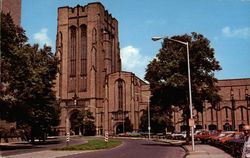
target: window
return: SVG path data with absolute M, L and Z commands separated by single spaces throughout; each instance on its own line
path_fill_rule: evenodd
M 228 107 L 225 108 L 226 115 L 226 119 L 228 119 Z
M 211 108 L 211 121 L 214 121 L 213 112 L 213 108 Z
M 120 79 L 118 82 L 118 103 L 119 109 L 122 109 L 123 105 L 123 87 L 122 82 Z
M 80 54 L 80 76 L 81 76 L 83 80 L 80 82 L 83 82 L 79 85 L 81 85 L 80 90 L 85 91 L 87 90 L 87 26 L 85 25 L 81 25 L 80 30 L 81 28 L 81 32 L 80 47 L 81 47 Z
M 75 26 L 71 26 L 70 29 L 70 77 L 75 77 L 76 75 L 76 28 Z

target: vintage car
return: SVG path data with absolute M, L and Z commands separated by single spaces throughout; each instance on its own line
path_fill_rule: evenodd
M 207 131 L 202 131 L 198 133 L 194 136 L 194 137 L 196 141 L 201 141 L 201 143 L 207 143 L 211 135 L 211 132 Z

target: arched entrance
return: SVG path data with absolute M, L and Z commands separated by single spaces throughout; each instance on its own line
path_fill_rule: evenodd
M 116 127 L 116 134 L 123 133 L 124 129 L 123 131 L 123 124 L 118 124 Z
M 70 135 L 82 135 L 83 133 L 83 115 L 81 111 L 75 109 L 75 110 L 72 111 L 70 117 L 69 116 L 70 126 Z
M 232 125 L 228 123 L 225 123 L 223 126 L 223 130 L 227 131 L 231 131 L 232 129 Z

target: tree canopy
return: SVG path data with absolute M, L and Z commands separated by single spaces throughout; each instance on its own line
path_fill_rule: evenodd
M 29 127 L 32 136 L 36 136 L 38 131 L 46 132 L 52 126 L 57 125 L 59 120 L 56 100 L 55 95 L 52 89 L 54 85 L 54 81 L 58 70 L 57 66 L 59 62 L 58 60 L 51 51 L 51 48 L 45 45 L 42 49 L 36 44 L 32 46 L 27 43 L 27 38 L 23 29 L 14 25 L 10 15 L 1 13 L 1 92 L 0 101 L 1 119 L 4 119 L 8 121 L 13 121 L 17 122 L 18 127 L 25 127 L 25 128 Z
M 188 82 L 187 59 L 186 47 L 182 44 L 174 41 L 168 40 L 166 37 L 159 52 L 156 56 L 148 65 L 146 72 L 145 79 L 150 82 L 151 92 L 152 90 L 153 97 L 151 98 L 152 104 L 160 105 L 164 108 L 170 108 L 171 105 L 178 106 L 188 105 Z M 204 100 L 207 100 L 214 105 L 220 100 L 220 96 L 218 94 L 218 87 L 216 86 L 217 80 L 214 75 L 214 72 L 221 70 L 219 63 L 215 58 L 214 53 L 214 49 L 210 45 L 210 41 L 202 35 L 194 32 L 189 35 L 188 34 L 170 37 L 173 39 L 189 43 L 190 63 L 192 93 L 193 105 L 198 111 L 202 112 L 203 108 L 202 104 Z

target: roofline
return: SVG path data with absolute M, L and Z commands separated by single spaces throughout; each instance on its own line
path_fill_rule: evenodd
M 240 80 L 250 80 L 250 78 L 237 78 L 235 79 L 218 79 L 218 81 L 227 81 Z

